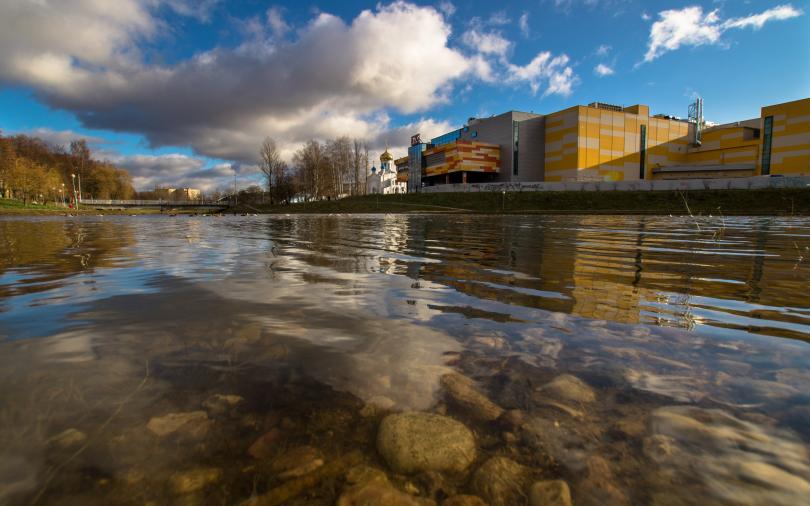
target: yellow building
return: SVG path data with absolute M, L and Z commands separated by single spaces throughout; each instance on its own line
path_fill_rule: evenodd
M 484 119 L 471 118 L 467 125 L 424 144 L 416 163 L 421 166 L 422 185 L 477 182 L 508 182 L 635 181 L 642 180 L 746 177 L 762 175 L 810 175 L 810 98 L 761 108 L 761 117 L 722 125 L 710 125 L 702 119 L 702 100 L 696 104 L 699 114 L 690 113 L 689 120 L 660 114 L 651 115 L 647 105 L 620 106 L 596 102 L 586 106 L 576 106 L 546 115 L 514 111 Z M 397 160 L 398 180 L 407 180 L 410 167 L 409 157 Z M 487 151 L 481 165 L 465 163 L 471 155 L 470 146 L 476 151 Z
M 761 108 L 760 128 L 761 136 L 760 155 L 758 161 L 758 173 L 763 174 L 804 175 L 810 174 L 810 98 Z

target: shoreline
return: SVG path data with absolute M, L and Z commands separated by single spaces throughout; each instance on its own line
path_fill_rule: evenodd
M 441 213 L 446 214 L 571 214 L 594 215 L 696 215 L 810 216 L 810 188 L 786 189 L 666 191 L 585 192 L 581 191 L 485 193 L 481 192 L 384 195 L 365 195 L 338 200 L 301 203 L 286 205 L 240 205 L 227 212 L 274 214 L 374 214 L 384 213 L 409 214 Z
M 432 193 L 389 195 L 369 195 L 285 205 L 241 204 L 220 213 L 207 210 L 180 209 L 162 212 L 158 209 L 97 209 L 27 208 L 15 205 L 0 205 L 0 216 L 137 215 L 236 214 L 471 214 L 496 215 L 502 214 L 595 215 L 685 215 L 742 216 L 810 216 L 810 188 L 785 188 L 780 189 L 731 190 L 590 192 L 580 191 L 540 192 L 490 192 Z

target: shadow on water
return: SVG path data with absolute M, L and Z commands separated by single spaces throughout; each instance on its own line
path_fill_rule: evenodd
M 560 478 L 569 484 L 575 504 L 690 504 L 699 496 L 704 504 L 798 504 L 810 494 L 810 395 L 810 312 L 804 292 L 810 268 L 796 253 L 810 241 L 810 222 L 804 219 L 744 218 L 705 221 L 698 232 L 690 221 L 664 217 L 305 216 L 286 218 L 137 218 L 0 220 L 0 482 L 0 504 L 228 503 L 353 504 L 430 504 L 460 494 L 476 494 L 492 504 L 528 503 L 531 483 Z M 474 433 L 475 457 L 462 471 L 422 468 L 404 473 L 377 441 L 382 419 L 400 411 L 432 412 L 459 421 Z

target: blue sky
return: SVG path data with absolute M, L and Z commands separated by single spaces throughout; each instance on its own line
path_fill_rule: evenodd
M 141 190 L 156 184 L 183 184 L 211 189 L 238 181 L 243 185 L 255 179 L 258 147 L 265 136 L 275 137 L 287 159 L 306 139 L 345 135 L 367 139 L 374 153 L 387 143 L 400 153 L 412 132 L 429 137 L 462 125 L 468 117 L 495 114 L 511 109 L 545 113 L 594 101 L 650 104 L 652 112 L 685 116 L 688 104 L 697 95 L 704 97 L 707 120 L 722 122 L 758 117 L 761 106 L 810 96 L 810 1 L 693 1 L 567 0 L 367 3 L 355 1 L 309 3 L 207 0 L 5 0 L 0 6 L 0 128 L 5 133 L 31 132 L 57 144 L 86 136 L 98 154 L 131 170 Z

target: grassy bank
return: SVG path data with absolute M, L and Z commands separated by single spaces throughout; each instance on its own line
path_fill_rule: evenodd
M 388 195 L 369 195 L 338 200 L 302 203 L 285 206 L 240 206 L 239 211 L 274 213 L 388 213 L 437 212 L 460 213 L 511 214 L 683 214 L 690 212 L 694 214 L 757 215 L 810 215 L 810 188 L 796 189 L 727 190 L 707 190 L 684 192 L 644 191 L 622 192 L 551 192 L 475 193 L 451 193 Z
M 100 210 L 82 207 L 78 210 L 60 206 L 35 204 L 29 203 L 25 204 L 21 201 L 8 199 L 0 199 L 0 215 L 59 215 L 70 214 L 97 215 L 101 214 L 108 215 L 151 214 L 159 214 L 161 210 L 155 209 L 140 209 L 118 210 L 110 209 Z

